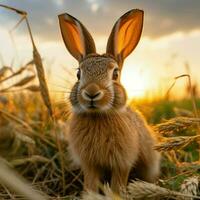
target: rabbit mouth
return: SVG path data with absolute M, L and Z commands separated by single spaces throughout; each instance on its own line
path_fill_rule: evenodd
M 89 101 L 87 102 L 83 102 L 85 103 L 80 104 L 83 110 L 87 112 L 100 112 L 105 111 L 111 108 L 110 107 L 109 105 L 111 104 L 108 105 L 108 103 L 104 104 L 101 104 L 101 102 Z
M 87 108 L 92 109 L 96 109 L 98 107 L 93 106 L 95 105 L 91 105 Z
M 88 107 L 89 109 L 93 109 L 98 108 L 94 105 L 94 101 L 90 101 L 90 105 Z

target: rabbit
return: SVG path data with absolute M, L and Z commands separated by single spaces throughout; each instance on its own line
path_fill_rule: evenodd
M 144 11 L 137 9 L 132 9 L 119 18 L 115 24 L 108 39 L 106 53 L 101 55 L 96 53 L 95 43 L 91 35 L 81 22 L 69 14 L 62 14 L 58 16 L 62 37 L 66 47 L 72 56 L 80 63 L 77 72 L 77 80 L 72 89 L 69 99 L 72 106 L 72 114 L 69 123 L 69 130 L 68 134 L 69 150 L 74 160 L 79 163 L 84 175 L 84 190 L 98 192 L 101 184 L 106 172 L 109 172 L 111 176 L 110 181 L 110 186 L 113 191 L 118 194 L 127 185 L 129 174 L 132 168 L 139 178 L 145 181 L 152 182 L 156 181 L 159 175 L 160 169 L 160 154 L 152 148 L 156 141 L 156 137 L 140 113 L 135 110 L 131 110 L 127 105 L 127 95 L 125 89 L 120 82 L 120 77 L 124 60 L 133 51 L 137 45 L 141 36 L 143 24 L 143 19 Z

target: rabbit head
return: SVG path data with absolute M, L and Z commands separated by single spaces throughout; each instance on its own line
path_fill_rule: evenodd
M 116 109 L 121 109 L 125 106 L 127 97 L 126 96 L 126 91 L 120 83 L 120 76 L 124 60 L 134 49 L 139 41 L 141 35 L 143 24 L 143 11 L 141 10 L 135 9 L 128 12 L 118 19 L 114 26 L 108 39 L 106 53 L 102 55 L 97 54 L 94 41 L 92 37 L 88 31 L 79 20 L 68 14 L 63 14 L 59 15 L 60 28 L 65 45 L 70 53 L 79 63 L 77 74 L 77 81 L 73 87 L 70 97 L 71 104 L 76 112 L 101 112 Z

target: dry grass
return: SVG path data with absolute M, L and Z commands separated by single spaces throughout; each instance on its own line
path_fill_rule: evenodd
M 155 147 L 156 150 L 161 151 L 168 151 L 181 149 L 185 147 L 191 143 L 191 142 L 195 141 L 199 141 L 200 139 L 200 135 L 196 135 L 198 136 L 187 136 L 183 137 L 185 136 L 174 137 L 166 138 L 162 138 L 163 142 L 158 143 Z
M 177 80 L 181 78 L 185 78 L 185 76 L 188 80 L 188 86 L 191 99 L 194 113 L 195 117 L 199 118 L 197 117 L 199 117 L 196 104 L 195 101 L 195 97 L 194 92 L 192 88 L 192 83 L 190 74 L 185 74 L 178 76 L 174 78 L 174 81 L 168 90 L 166 94 L 166 98 L 168 98 L 170 93 L 170 92 L 175 85 Z
M 33 60 L 35 64 L 39 81 L 40 85 L 40 90 L 44 103 L 46 106 L 49 112 L 49 114 L 52 118 L 53 116 L 53 112 L 50 98 L 49 93 L 48 87 L 46 82 L 44 69 L 41 57 L 38 51 L 34 41 L 30 25 L 28 19 L 27 12 L 11 7 L 0 4 L 0 7 L 2 7 L 15 12 L 22 16 L 20 20 L 12 30 L 12 31 L 16 28 L 17 28 L 20 23 L 24 20 L 25 20 L 29 34 L 31 41 L 33 49 Z
M 184 180 L 185 181 L 181 184 L 181 188 L 180 191 L 185 194 L 190 195 L 194 195 L 195 197 L 198 193 L 199 181 L 199 177 L 197 176 L 192 176 L 194 177 L 190 177 Z M 183 197 L 182 200 L 191 200 L 194 198 L 188 197 Z
M 49 130 L 46 129 L 41 122 L 35 123 L 31 125 L 27 122 L 5 111 L 0 110 L 0 118 L 4 125 L 5 129 L 0 129 L 0 154 L 8 163 L 10 167 L 14 168 L 34 186 L 48 195 L 56 197 L 68 195 L 67 196 L 78 194 L 82 187 L 81 171 L 78 169 L 73 170 L 71 167 L 71 163 L 67 151 L 67 143 L 63 138 L 63 134 L 66 128 L 59 122 L 55 124 L 53 123 L 49 123 Z M 0 186 L 0 197 L 8 198 L 10 196 L 21 199 L 25 194 L 18 191 L 13 193 L 13 188 L 9 185 L 5 183 L 4 187 Z M 64 173 L 65 185 L 62 184 L 63 179 L 62 166 L 62 161 L 64 167 L 65 175 Z M 60 146 L 62 146 L 63 152 L 59 151 L 57 140 L 59 140 Z M 63 159 L 61 162 L 61 154 Z M 46 119 L 48 122 L 48 117 Z
M 195 196 L 190 194 L 185 194 L 178 192 L 173 191 L 168 189 L 157 186 L 157 185 L 141 181 L 134 181 L 128 185 L 128 196 L 130 196 L 130 199 L 156 199 L 154 198 L 159 199 L 179 199 L 182 197 L 193 198 L 200 199 L 200 197 Z
M 38 78 L 40 83 L 40 91 L 45 104 L 49 112 L 49 114 L 52 118 L 53 116 L 53 112 L 51 103 L 48 89 L 46 81 L 45 76 L 44 70 L 41 57 L 34 44 L 33 46 L 33 55 L 37 71 Z
M 165 136 L 168 136 L 174 133 L 181 132 L 179 131 L 185 130 L 193 126 L 197 126 L 200 121 L 200 118 L 182 117 L 177 117 L 156 125 L 154 128 L 155 131 Z
M 22 17 L 16 25 L 10 32 L 12 34 L 19 24 L 25 21 L 29 32 L 33 48 L 33 59 L 25 65 L 20 67 L 17 71 L 13 71 L 12 67 L 3 65 L 3 60 L 0 70 L 0 153 L 1 158 L 0 162 L 0 199 L 68 199 L 103 200 L 156 199 L 200 199 L 198 195 L 200 165 L 199 158 L 193 159 L 193 155 L 194 151 L 186 152 L 185 147 L 192 147 L 194 142 L 199 142 L 200 137 L 199 132 L 199 123 L 200 121 L 194 95 L 191 88 L 191 77 L 186 74 L 175 78 L 175 81 L 167 93 L 168 99 L 170 91 L 174 86 L 177 79 L 184 77 L 188 77 L 191 98 L 193 107 L 193 112 L 182 109 L 176 109 L 177 116 L 154 126 L 155 130 L 159 136 L 160 142 L 154 147 L 159 151 L 164 152 L 162 167 L 162 173 L 161 178 L 157 184 L 152 184 L 140 181 L 134 181 L 128 185 L 126 191 L 123 191 L 120 197 L 113 193 L 108 187 L 102 188 L 106 196 L 89 192 L 80 197 L 82 189 L 83 178 L 81 170 L 73 165 L 68 154 L 65 138 L 65 134 L 67 127 L 67 121 L 62 115 L 61 109 L 57 108 L 55 120 L 51 121 L 48 116 L 53 116 L 53 111 L 45 76 L 42 60 L 34 42 L 26 12 L 7 6 L 0 4 L 0 6 L 18 13 Z M 180 136 L 184 131 L 193 132 L 193 134 Z M 15 82 L 10 85 L 6 85 L 8 81 L 17 78 Z M 36 68 L 37 74 L 35 74 L 33 70 L 29 70 L 34 64 Z M 42 97 L 43 103 L 38 97 L 36 92 L 40 92 Z M 34 81 L 36 76 L 40 82 L 38 86 Z M 25 90 L 29 92 L 34 92 L 34 96 L 23 92 Z M 44 104 L 48 110 L 49 115 L 45 113 Z M 22 76 L 25 71 L 29 75 Z M 188 157 L 194 160 L 190 163 Z M 176 183 L 179 188 L 173 187 Z M 13 92 L 19 92 L 19 94 L 13 94 Z M 176 180 L 181 179 L 177 184 Z
M 44 194 L 34 191 L 34 190 L 29 183 L 24 180 L 15 173 L 14 172 L 14 171 L 8 168 L 9 167 L 5 165 L 1 159 L 0 166 L 0 177 L 1 185 L 4 185 L 8 187 L 13 189 L 16 193 L 23 194 L 24 198 L 32 200 L 43 200 L 47 199 Z
M 59 116 L 55 122 L 49 122 L 48 117 L 42 109 L 40 108 L 42 115 L 38 114 L 38 110 L 33 109 L 34 115 L 38 115 L 34 122 L 32 117 L 28 116 L 24 118 L 19 116 L 18 110 L 10 110 L 10 105 L 5 109 L 0 109 L 0 124 L 1 128 L 0 133 L 0 154 L 11 168 L 15 169 L 22 176 L 26 178 L 37 191 L 41 191 L 46 194 L 48 198 L 59 199 L 73 199 L 78 198 L 82 189 L 82 173 L 80 169 L 74 168 L 73 163 L 71 163 L 67 150 L 67 143 L 64 134 L 67 127 L 67 122 L 63 121 L 62 116 Z M 100 194 L 88 193 L 83 195 L 84 200 L 95 199 L 99 200 L 104 199 L 108 200 L 113 199 L 121 200 L 138 199 L 144 198 L 149 199 L 151 198 L 164 199 L 169 196 L 172 199 L 181 199 L 179 198 L 193 199 L 192 195 L 197 196 L 197 193 L 186 192 L 186 189 L 179 192 L 175 191 L 156 185 L 138 181 L 134 181 L 127 187 L 127 192 L 122 194 L 122 197 L 117 196 L 110 191 L 109 189 L 105 190 L 106 196 L 98 195 Z M 172 150 L 176 152 L 176 150 L 191 144 L 191 141 L 199 140 L 199 135 L 195 135 L 195 136 L 160 137 L 164 141 L 156 146 L 157 149 L 166 152 Z M 180 132 L 186 125 L 187 129 L 197 129 L 196 123 L 199 122 L 199 118 L 186 118 L 179 117 L 169 120 L 156 126 L 162 135 L 169 130 L 173 132 L 178 126 Z M 8 184 L 5 184 L 0 186 L 0 197 L 7 199 L 21 199 L 25 198 L 25 193 L 14 188 Z M 200 168 L 198 163 L 195 165 L 182 163 L 181 165 L 176 167 L 179 172 L 175 177 L 169 177 L 163 181 L 166 183 L 170 181 L 170 178 L 176 179 L 175 178 L 184 174 L 190 176 L 197 172 Z M 28 102 L 24 102 L 24 105 L 33 101 L 33 107 L 35 100 L 28 97 Z M 184 188 L 191 188 L 186 178 L 186 180 L 184 184 L 188 186 Z M 42 106 L 42 102 L 38 105 Z M 37 103 L 40 101 L 37 98 Z M 171 134 L 165 133 L 168 136 Z M 65 181 L 63 184 L 63 178 Z M 194 197 L 198 199 L 200 197 Z
M 171 199 L 188 199 L 186 200 L 193 199 L 200 199 L 197 195 L 197 191 L 198 181 L 191 179 L 187 181 L 187 190 L 186 187 L 180 192 L 173 191 L 153 184 L 142 181 L 134 181 L 129 184 L 126 191 L 122 192 L 121 197 L 115 194 L 108 188 L 104 188 L 105 197 L 99 194 L 97 194 L 92 192 L 84 193 L 83 198 L 83 200 L 131 200 L 135 199 L 135 200 L 139 199 L 141 200 L 150 199 L 154 200 Z

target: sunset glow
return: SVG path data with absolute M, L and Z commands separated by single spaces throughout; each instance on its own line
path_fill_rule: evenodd
M 187 73 L 185 65 L 187 61 L 193 82 L 200 83 L 198 75 L 200 73 L 199 62 L 200 27 L 196 27 L 185 30 L 180 28 L 176 30 L 176 26 L 173 25 L 172 20 L 168 19 L 161 21 L 161 25 L 157 29 L 158 33 L 154 33 L 150 25 L 156 22 L 148 20 L 157 20 L 149 16 L 153 13 L 144 7 L 145 13 L 145 20 L 143 33 L 140 42 L 134 51 L 125 60 L 121 78 L 123 84 L 127 90 L 128 98 L 137 97 L 144 97 L 147 92 L 153 94 L 160 90 L 167 91 L 174 77 Z M 68 7 L 62 6 L 66 3 L 60 0 L 58 5 L 55 0 L 55 5 L 52 0 L 52 10 L 55 6 L 54 15 L 48 16 L 42 11 L 38 11 L 45 21 L 41 22 L 34 19 L 37 17 L 29 8 L 31 6 L 25 3 L 22 4 L 16 2 L 16 6 L 20 4 L 21 8 L 30 11 L 31 20 L 30 21 L 36 41 L 38 47 L 43 58 L 46 71 L 51 71 L 51 76 L 47 79 L 52 81 L 52 77 L 56 84 L 57 81 L 55 77 L 56 74 L 68 79 L 68 75 L 61 72 L 63 67 L 74 73 L 74 78 L 76 78 L 74 71 L 78 66 L 77 62 L 68 52 L 63 43 L 59 29 L 58 24 L 57 14 L 67 11 Z M 13 33 L 14 43 L 13 43 L 8 31 L 17 23 L 18 17 L 8 12 L 1 9 L 2 17 L 0 20 L 0 50 L 1 60 L 6 66 L 13 62 L 13 67 L 17 69 L 20 64 L 30 60 L 32 53 L 31 43 L 25 28 L 25 24 L 21 24 Z M 95 20 L 102 11 L 105 15 L 109 15 L 108 8 L 106 9 L 102 1 L 88 1 L 85 9 L 88 9 L 89 14 L 77 15 L 89 30 L 95 41 L 98 53 L 105 53 L 106 45 L 111 29 L 115 21 L 119 14 L 115 13 L 115 16 L 104 18 L 97 24 Z M 175 96 L 181 92 L 176 93 L 176 91 L 183 91 L 182 88 L 185 87 L 185 81 L 183 81 L 173 89 Z M 173 26 L 173 31 L 169 31 L 166 27 Z M 75 14 L 77 13 L 75 8 L 69 11 Z M 41 30 L 41 23 L 45 24 L 45 28 Z M 15 6 L 15 3 L 10 1 L 11 5 Z M 166 29 L 166 33 L 161 31 Z M 127 6 L 126 10 L 130 7 Z M 121 10 L 119 13 L 123 13 Z
M 128 96 L 129 98 L 138 97 L 142 97 L 144 96 L 146 91 L 150 89 L 148 83 L 147 85 L 148 81 L 147 78 L 144 77 L 141 72 L 139 72 L 136 70 L 129 68 L 132 66 L 128 67 L 128 65 L 123 71 L 121 79 L 122 84 L 123 84 L 127 91 Z

